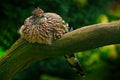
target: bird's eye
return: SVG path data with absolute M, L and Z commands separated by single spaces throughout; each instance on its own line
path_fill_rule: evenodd
M 46 22 L 48 20 L 46 19 L 48 18 L 44 17 L 42 18 L 41 19 L 41 23 Z

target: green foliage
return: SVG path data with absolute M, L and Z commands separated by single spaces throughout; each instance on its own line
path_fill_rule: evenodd
M 53 77 L 48 75 L 42 75 L 40 79 L 41 80 L 64 80 L 66 79 L 61 79 L 57 77 Z
M 82 80 L 94 80 L 92 79 L 97 80 L 114 80 L 112 79 L 116 80 L 120 80 L 119 79 L 120 74 L 119 76 L 120 70 L 119 71 L 120 64 L 119 66 L 120 62 L 119 63 L 120 58 L 118 56 L 119 53 L 113 51 L 116 51 L 116 46 L 107 46 L 105 47 L 104 47 L 88 51 L 82 52 L 77 53 L 77 55 L 79 59 L 79 60 L 83 66 L 85 71 L 86 71 L 86 77 L 83 79 L 79 79 Z
M 0 45 L 0 57 L 3 55 L 4 51 L 2 47 Z
M 46 77 L 46 78 L 48 77 L 43 75 L 46 75 L 55 76 L 59 78 L 69 79 L 73 79 L 74 80 L 74 78 L 78 77 L 79 80 L 81 78 L 79 77 L 78 76 L 71 68 L 67 62 L 64 57 L 60 56 L 62 57 L 58 57 L 47 59 L 37 62 L 31 66 L 23 72 L 22 72 L 17 75 L 16 74 L 15 80 L 35 80 L 41 78 L 40 80 Z M 32 75 L 30 76 L 28 78 L 28 75 Z M 21 76 L 23 77 L 18 77 Z
M 1 31 L 0 40 L 0 56 L 2 56 L 4 51 L 5 50 L 9 48 L 20 36 L 18 33 L 18 31 L 21 26 L 26 18 L 31 15 L 31 11 L 36 7 L 38 6 L 44 10 L 46 12 L 54 12 L 62 16 L 69 24 L 69 26 L 74 28 L 75 29 L 86 25 L 95 24 L 95 23 L 112 21 L 118 19 L 119 19 L 119 10 L 120 12 L 119 5 L 119 1 L 115 0 L 66 0 L 35 0 L 9 0 L 0 1 L 1 18 L 0 21 L 0 33 Z M 120 64 L 119 59 L 120 61 L 120 47 L 118 46 L 114 46 L 116 52 L 112 51 L 112 54 L 111 51 L 114 48 L 105 48 L 107 49 L 102 48 L 88 51 L 87 52 L 83 52 L 77 53 L 79 59 L 86 73 L 86 78 L 79 77 L 79 76 L 75 74 L 75 73 L 69 66 L 63 57 L 58 57 L 44 60 L 36 63 L 27 69 L 26 69 L 17 75 L 16 76 L 14 80 L 49 80 L 60 80 L 62 77 L 62 80 L 64 79 L 69 80 L 114 80 L 112 79 L 118 80 L 120 75 L 119 76 L 120 71 L 119 70 Z M 114 5 L 118 5 L 116 6 L 114 8 Z

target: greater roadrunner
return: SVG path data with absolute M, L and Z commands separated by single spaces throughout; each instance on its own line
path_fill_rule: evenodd
M 47 44 L 51 45 L 54 41 L 62 37 L 62 35 L 63 35 L 69 31 L 68 23 L 67 23 L 58 15 L 54 13 L 44 13 L 44 11 L 38 7 L 39 8 L 34 9 L 32 12 L 32 16 L 29 17 L 25 20 L 24 25 L 23 24 L 19 31 L 21 35 L 21 37 L 25 38 L 25 39 L 31 43 L 35 43 L 36 42 L 42 44 Z M 75 71 L 79 74 L 83 76 L 84 74 L 84 73 L 78 60 L 77 61 L 77 56 L 76 58 L 75 54 L 71 54 L 69 55 L 65 55 L 65 57 L 68 62 L 73 69 Z

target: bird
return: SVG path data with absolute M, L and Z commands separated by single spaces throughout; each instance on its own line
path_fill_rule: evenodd
M 26 39 L 28 42 L 32 43 L 36 43 L 43 44 L 52 45 L 56 40 L 61 38 L 64 34 L 70 31 L 69 28 L 68 22 L 67 24 L 58 14 L 49 12 L 45 13 L 43 10 L 38 7 L 36 8 L 32 11 L 32 15 L 25 20 L 23 25 L 21 27 L 19 31 L 20 34 L 22 38 Z M 77 58 L 74 53 L 73 54 L 67 55 L 64 56 L 66 60 L 68 63 L 76 73 L 82 76 L 84 76 L 84 72 L 82 68 L 81 69 L 81 64 L 80 64 L 78 59 Z
M 42 44 L 51 44 L 56 40 L 60 38 L 61 38 L 62 35 L 68 32 L 68 24 L 63 20 L 62 19 L 60 16 L 55 13 L 44 13 L 44 11 L 42 9 L 38 8 L 36 8 L 36 9 L 32 11 L 32 16 L 28 17 L 24 22 L 24 25 L 22 25 L 19 31 L 19 32 L 23 38 L 24 38 L 31 43 L 35 43 L 36 42 Z

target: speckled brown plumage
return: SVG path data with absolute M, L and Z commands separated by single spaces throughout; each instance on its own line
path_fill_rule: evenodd
M 28 41 L 32 43 L 36 43 L 35 42 L 43 44 L 50 44 L 57 39 L 61 38 L 61 36 L 67 32 L 68 32 L 68 24 L 66 23 L 65 22 L 60 16 L 54 13 L 44 13 L 44 11 L 39 8 L 36 8 L 32 13 L 33 15 L 27 18 L 24 23 L 20 29 L 20 31 L 19 31 L 22 37 L 26 39 Z
M 29 17 L 25 20 L 24 25 L 23 24 L 19 31 L 21 35 L 21 37 L 22 37 L 31 43 L 35 43 L 36 41 L 36 43 L 45 44 L 51 44 L 56 40 L 62 37 L 62 35 L 63 35 L 68 32 L 68 24 L 58 15 L 54 13 L 44 13 L 44 11 L 39 8 L 36 8 L 36 9 L 32 11 L 32 16 Z M 79 62 L 75 56 L 67 55 L 66 56 L 67 60 L 68 62 L 76 73 L 80 72 L 79 73 L 79 74 L 84 75 L 83 71 L 80 65 L 79 66 Z M 71 63 L 72 62 L 74 63 Z

